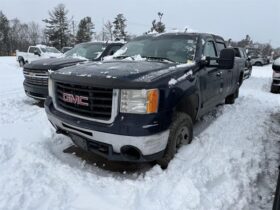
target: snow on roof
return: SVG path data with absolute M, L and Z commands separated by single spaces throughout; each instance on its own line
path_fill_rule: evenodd
M 104 41 L 94 40 L 89 42 L 90 43 L 102 43 L 106 44 L 119 43 L 125 44 L 127 42 L 123 40 L 116 41 L 112 41 L 110 40 Z
M 47 48 L 48 46 L 40 44 L 37 44 L 36 47 L 41 48 Z

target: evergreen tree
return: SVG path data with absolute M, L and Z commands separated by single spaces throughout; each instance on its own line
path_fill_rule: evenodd
M 0 55 L 8 55 L 10 51 L 9 40 L 9 30 L 10 30 L 9 26 L 9 22 L 6 16 L 0 10 Z
M 88 42 L 92 40 L 92 38 L 94 26 L 90 17 L 84 17 L 80 22 L 78 27 L 78 31 L 76 37 L 76 41 L 77 43 Z
M 63 4 L 60 4 L 56 7 L 55 7 L 53 11 L 49 12 L 49 19 L 45 19 L 42 21 L 47 24 L 45 32 L 47 36 L 50 43 L 51 44 L 55 47 L 59 49 L 69 44 L 70 35 L 69 26 L 69 22 L 70 22 L 67 17 L 68 11 Z
M 153 20 L 152 23 L 152 27 L 150 31 L 150 32 L 154 32 L 163 33 L 165 30 L 165 24 L 162 23 L 162 20 L 163 14 L 164 13 L 158 12 L 159 21 Z
M 116 40 L 120 40 L 122 39 L 126 40 L 127 36 L 127 32 L 125 31 L 127 24 L 126 26 L 126 21 L 127 21 L 124 16 L 123 14 L 118 14 L 115 19 L 113 23 L 114 27 L 113 33 L 114 37 Z

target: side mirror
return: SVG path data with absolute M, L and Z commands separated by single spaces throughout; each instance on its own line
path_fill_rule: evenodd
M 208 57 L 203 57 L 199 62 L 200 67 L 208 67 L 210 64 L 210 57 L 206 56 Z
M 41 55 L 36 49 L 34 52 L 35 55 L 41 56 Z
M 235 57 L 235 53 L 233 49 L 227 48 L 222 50 L 221 49 L 220 56 L 220 57 L 218 61 L 219 64 L 219 68 L 224 69 L 232 69 L 234 66 Z
M 109 55 L 112 55 L 116 52 L 114 50 L 110 52 Z
M 280 58 L 279 58 L 275 60 L 272 66 L 272 69 L 277 72 L 280 72 Z

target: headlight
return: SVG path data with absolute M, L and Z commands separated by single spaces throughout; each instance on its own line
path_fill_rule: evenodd
M 159 97 L 159 93 L 158 89 L 154 89 L 144 90 L 146 89 L 140 90 L 135 90 L 123 89 L 125 90 L 121 90 L 121 103 L 120 112 L 125 113 L 146 114 L 152 113 L 156 113 L 158 110 Z
M 49 76 L 48 81 L 48 93 L 50 97 L 54 98 L 53 87 L 53 81 Z

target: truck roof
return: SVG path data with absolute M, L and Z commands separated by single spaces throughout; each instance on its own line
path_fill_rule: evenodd
M 178 35 L 184 35 L 195 36 L 199 36 L 203 38 L 212 37 L 213 37 L 216 42 L 225 42 L 223 38 L 221 36 L 207 33 L 190 32 L 167 32 L 165 33 L 153 33 L 140 36 L 139 36 L 135 39 L 140 38 L 142 38 L 150 36 L 153 37 L 165 36 Z

